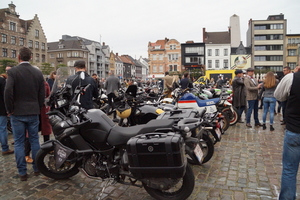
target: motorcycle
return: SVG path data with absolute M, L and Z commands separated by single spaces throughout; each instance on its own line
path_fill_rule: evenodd
M 80 105 L 79 100 L 89 86 L 79 86 L 76 90 L 74 97 L 70 94 L 71 88 L 67 85 L 63 85 L 59 80 L 55 80 L 60 84 L 54 83 L 48 104 L 51 106 L 51 110 L 48 114 L 55 138 L 41 145 L 41 148 L 37 154 L 35 161 L 38 168 L 41 173 L 46 176 L 55 179 L 65 179 L 74 176 L 80 171 L 90 178 L 107 181 L 107 185 L 118 183 L 142 187 L 153 197 L 157 199 L 167 200 L 168 199 L 179 200 L 188 198 L 192 192 L 194 187 L 194 175 L 192 169 L 187 163 L 187 156 L 195 162 L 199 164 L 203 161 L 203 154 L 196 138 L 191 137 L 191 132 L 197 131 L 201 126 L 202 120 L 194 118 L 188 118 L 181 120 L 176 124 L 171 120 L 167 119 L 161 120 L 153 120 L 146 124 L 129 127 L 122 127 L 118 126 L 104 113 L 98 109 L 85 110 Z M 84 80 L 84 72 L 80 76 Z M 57 75 L 63 69 L 59 68 Z M 141 181 L 141 186 L 136 182 Z

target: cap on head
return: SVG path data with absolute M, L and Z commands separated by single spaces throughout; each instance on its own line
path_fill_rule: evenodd
M 241 70 L 236 70 L 235 72 L 235 76 L 236 75 L 244 72 Z

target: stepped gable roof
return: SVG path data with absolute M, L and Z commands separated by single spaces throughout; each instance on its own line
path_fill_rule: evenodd
M 229 44 L 230 42 L 230 33 L 226 31 L 227 32 L 206 32 L 206 37 L 204 43 L 209 44 Z

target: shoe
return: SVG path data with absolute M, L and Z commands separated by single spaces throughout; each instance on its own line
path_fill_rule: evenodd
M 33 163 L 33 159 L 29 156 L 25 156 L 25 159 L 27 163 L 32 164 Z
M 250 128 L 252 128 L 251 124 L 249 123 L 247 123 L 246 126 Z
M 14 152 L 14 150 L 8 150 L 3 152 L 2 151 L 2 155 L 7 155 L 15 153 Z
M 118 118 L 114 118 L 113 121 L 114 122 L 118 123 L 119 121 L 119 119 Z
M 262 127 L 263 127 L 263 130 L 266 130 L 266 125 L 264 123 Z
M 41 172 L 37 171 L 35 173 L 34 171 L 34 176 L 39 176 L 41 174 L 39 173 Z
M 271 124 L 270 127 L 270 131 L 274 131 L 275 130 Z
M 282 125 L 286 125 L 286 123 L 284 121 L 280 124 Z
M 12 142 L 11 145 L 14 145 L 15 142 Z
M 26 174 L 24 175 L 20 175 L 20 180 L 23 181 L 27 181 L 28 175 Z
M 260 123 L 256 123 L 255 126 L 264 126 Z
M 239 119 L 238 123 L 244 123 L 244 121 L 240 120 Z
M 283 122 L 283 119 L 281 119 L 280 122 Z

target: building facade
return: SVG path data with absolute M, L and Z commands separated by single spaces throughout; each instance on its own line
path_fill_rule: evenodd
M 32 58 L 31 63 L 36 66 L 41 67 L 42 63 L 47 62 L 47 47 L 46 49 L 47 40 L 38 17 L 36 14 L 33 19 L 29 20 L 24 20 L 19 18 L 19 15 L 16 11 L 16 6 L 12 3 L 8 4 L 9 8 L 0 9 L 0 22 L 1 50 L 0 59 L 11 59 L 17 61 L 17 57 L 18 51 L 21 47 L 25 46 L 30 48 L 32 52 Z
M 286 61 L 284 66 L 287 66 L 293 69 L 297 66 L 299 65 L 299 57 L 298 46 L 300 43 L 300 34 L 287 34 L 286 37 L 286 42 L 285 40 L 286 46 Z
M 188 41 L 188 42 L 181 44 L 181 49 L 182 65 L 184 69 L 184 70 L 188 70 L 190 71 L 196 69 L 198 69 L 202 71 L 205 70 L 205 44 L 203 43 L 195 43 L 192 41 Z
M 205 50 L 206 70 L 210 70 L 215 69 L 213 70 L 230 69 L 231 62 L 230 61 L 231 48 L 230 35 L 230 31 L 220 32 L 206 32 L 206 28 L 203 28 L 203 41 L 205 44 Z
M 278 15 L 271 15 L 265 20 L 254 20 L 250 19 L 248 25 L 249 25 L 247 33 L 247 46 L 252 48 L 252 67 L 261 70 L 265 70 L 282 71 L 283 67 L 285 64 L 286 52 L 284 49 L 286 45 L 286 28 L 287 22 L 282 13 Z

